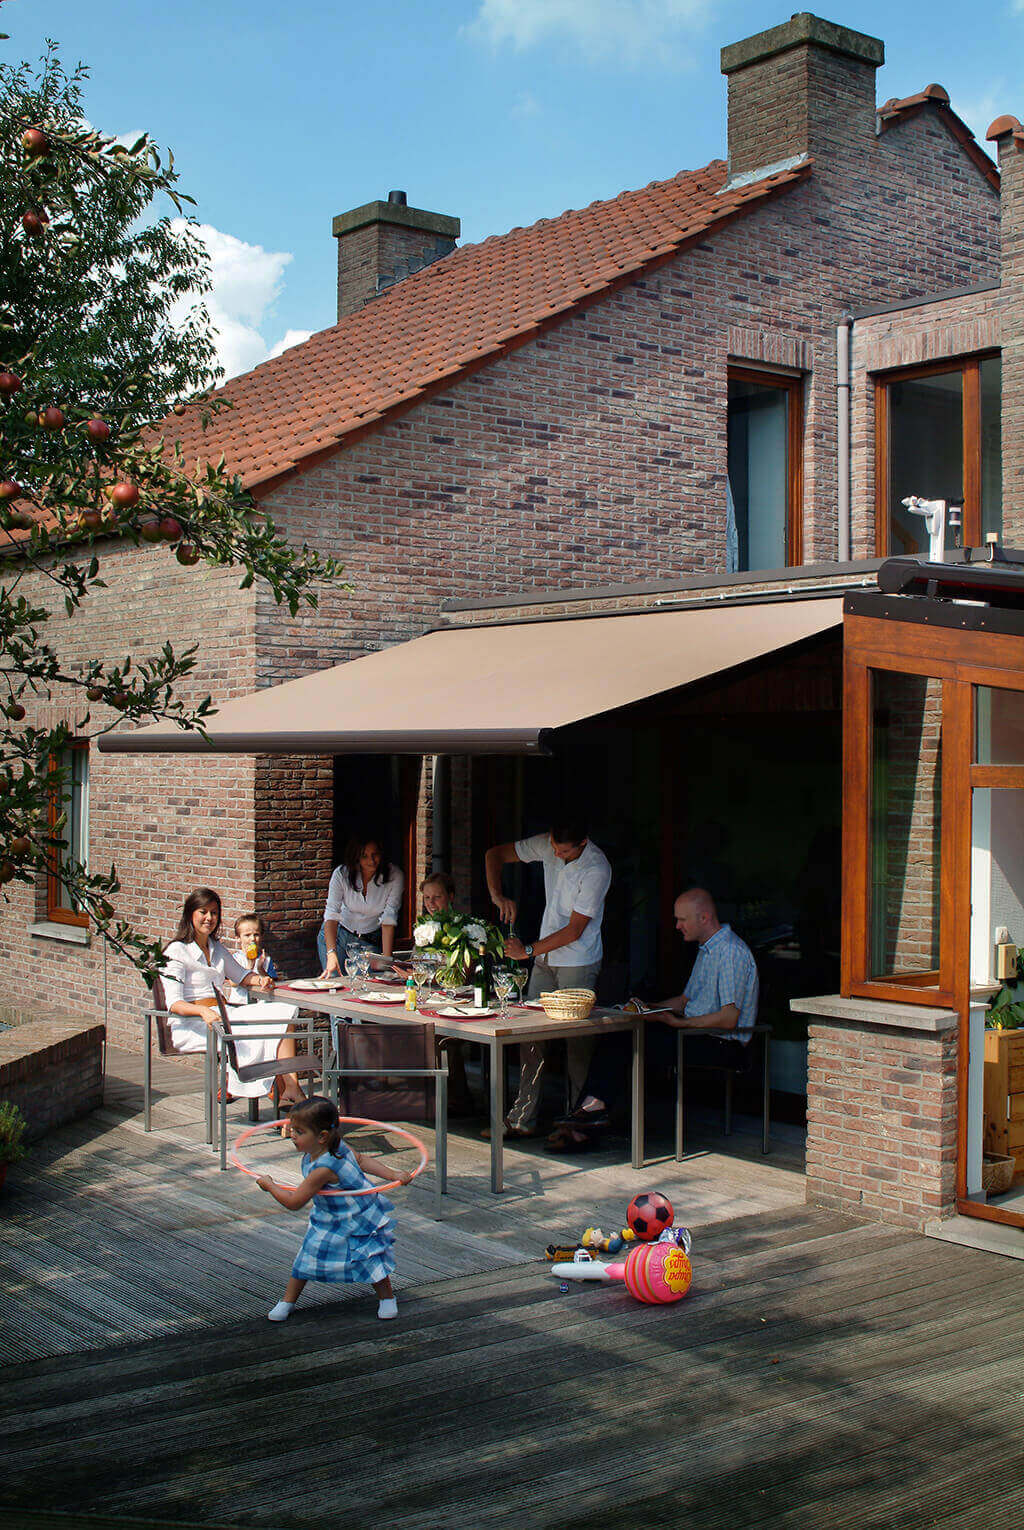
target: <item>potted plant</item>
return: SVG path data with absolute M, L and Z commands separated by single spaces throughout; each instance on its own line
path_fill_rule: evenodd
M 486 921 L 452 911 L 444 911 L 434 915 L 421 917 L 414 928 L 414 938 L 417 948 L 434 954 L 438 959 L 437 975 L 439 980 L 457 986 L 465 982 L 474 958 L 484 952 L 493 957 L 500 957 L 504 951 L 504 940 L 498 927 Z
M 27 1155 L 22 1140 L 28 1125 L 17 1106 L 8 1101 L 0 1101 L 0 1188 L 4 1182 L 8 1165 L 19 1161 Z

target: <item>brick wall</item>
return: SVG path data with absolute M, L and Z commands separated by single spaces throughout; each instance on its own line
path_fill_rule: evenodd
M 897 368 L 910 367 L 999 348 L 1004 345 L 1000 289 L 923 304 L 894 313 L 871 315 L 857 320 L 853 328 L 851 354 L 853 380 L 851 418 L 851 475 L 852 545 L 857 556 L 872 557 L 876 549 L 875 374 Z M 1019 546 L 1024 536 L 1024 511 L 1014 512 L 1008 502 L 1004 504 L 1004 542 Z M 1006 400 L 1006 357 L 1004 349 L 1003 387 Z
M 806 1166 L 808 1202 L 861 1217 L 920 1228 L 929 1220 L 951 1212 L 954 1206 L 957 1129 L 956 1027 L 938 1034 L 873 1026 L 832 1019 L 809 1025 Z
M 116 864 L 123 887 L 115 905 L 145 936 L 170 939 L 186 893 L 199 883 L 211 885 L 223 896 L 229 922 L 252 903 L 254 895 L 254 762 L 247 757 L 123 756 L 101 754 L 92 746 L 89 764 L 89 857 L 95 868 Z M 111 660 L 146 657 L 169 638 L 177 650 L 199 643 L 199 667 L 180 694 L 197 698 L 210 692 L 221 699 L 254 689 L 254 597 L 237 589 L 238 574 L 206 568 L 182 569 L 165 547 L 99 548 L 108 589 L 95 592 L 70 622 L 58 612 L 52 632 L 70 666 L 95 656 Z M 30 931 L 46 914 L 43 878 L 33 888 L 13 881 L 0 905 L 0 1013 L 107 1019 L 109 1037 L 116 1045 L 137 1044 L 142 987 L 136 970 L 98 940 L 86 948 Z M 53 595 L 39 576 L 27 575 L 20 590 L 28 598 L 50 606 Z M 71 719 L 86 710 L 63 697 L 54 706 Z M 102 707 L 94 707 L 90 731 L 108 720 Z
M 35 1021 L 0 1034 L 0 1098 L 17 1106 L 27 1122 L 26 1140 L 36 1139 L 55 1127 L 78 1118 L 103 1104 L 103 1057 L 104 1027 L 65 1021 Z
M 999 157 L 1002 180 L 1002 328 L 1003 332 L 1002 385 L 1003 393 L 1002 440 L 1004 521 L 1015 529 L 1015 545 L 1024 545 L 1024 131 L 1015 118 L 1001 118 L 993 127 L 1009 126 L 998 137 Z

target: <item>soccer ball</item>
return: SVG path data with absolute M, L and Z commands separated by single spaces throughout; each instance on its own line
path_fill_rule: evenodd
M 664 1229 L 672 1224 L 674 1219 L 673 1207 L 666 1197 L 658 1192 L 646 1192 L 638 1195 L 631 1201 L 627 1210 L 627 1224 L 641 1242 L 656 1241 Z

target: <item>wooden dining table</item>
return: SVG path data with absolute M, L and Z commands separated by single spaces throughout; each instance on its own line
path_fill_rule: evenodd
M 552 1019 L 542 1010 L 512 1005 L 506 1015 L 456 1018 L 438 1012 L 448 1004 L 424 1005 L 425 1014 L 406 1009 L 401 999 L 392 1004 L 363 1001 L 348 988 L 325 990 L 279 983 L 274 995 L 317 1012 L 349 1022 L 409 1025 L 432 1024 L 435 1037 L 471 1041 L 488 1048 L 490 1060 L 490 1096 L 489 1100 L 491 1191 L 497 1194 L 503 1191 L 504 1089 L 504 1048 L 522 1043 L 546 1042 L 629 1031 L 632 1036 L 631 1164 L 634 1169 L 644 1166 L 644 1016 L 596 1006 L 586 1019 Z

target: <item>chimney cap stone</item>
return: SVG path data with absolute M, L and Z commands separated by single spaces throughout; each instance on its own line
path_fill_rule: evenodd
M 860 33 L 805 12 L 794 14 L 789 21 L 723 48 L 721 52 L 721 71 L 726 75 L 802 45 L 813 44 L 832 52 L 850 57 L 877 67 L 884 63 L 884 44 L 882 40 Z
M 462 228 L 459 218 L 416 208 L 388 200 L 371 202 L 336 216 L 332 222 L 332 232 L 335 237 L 340 237 L 356 229 L 375 223 L 388 223 L 423 231 L 444 238 L 458 239 Z
M 1021 131 L 1022 124 L 1014 115 L 1003 115 L 993 121 L 986 134 L 986 141 L 993 141 L 1007 135 Z

